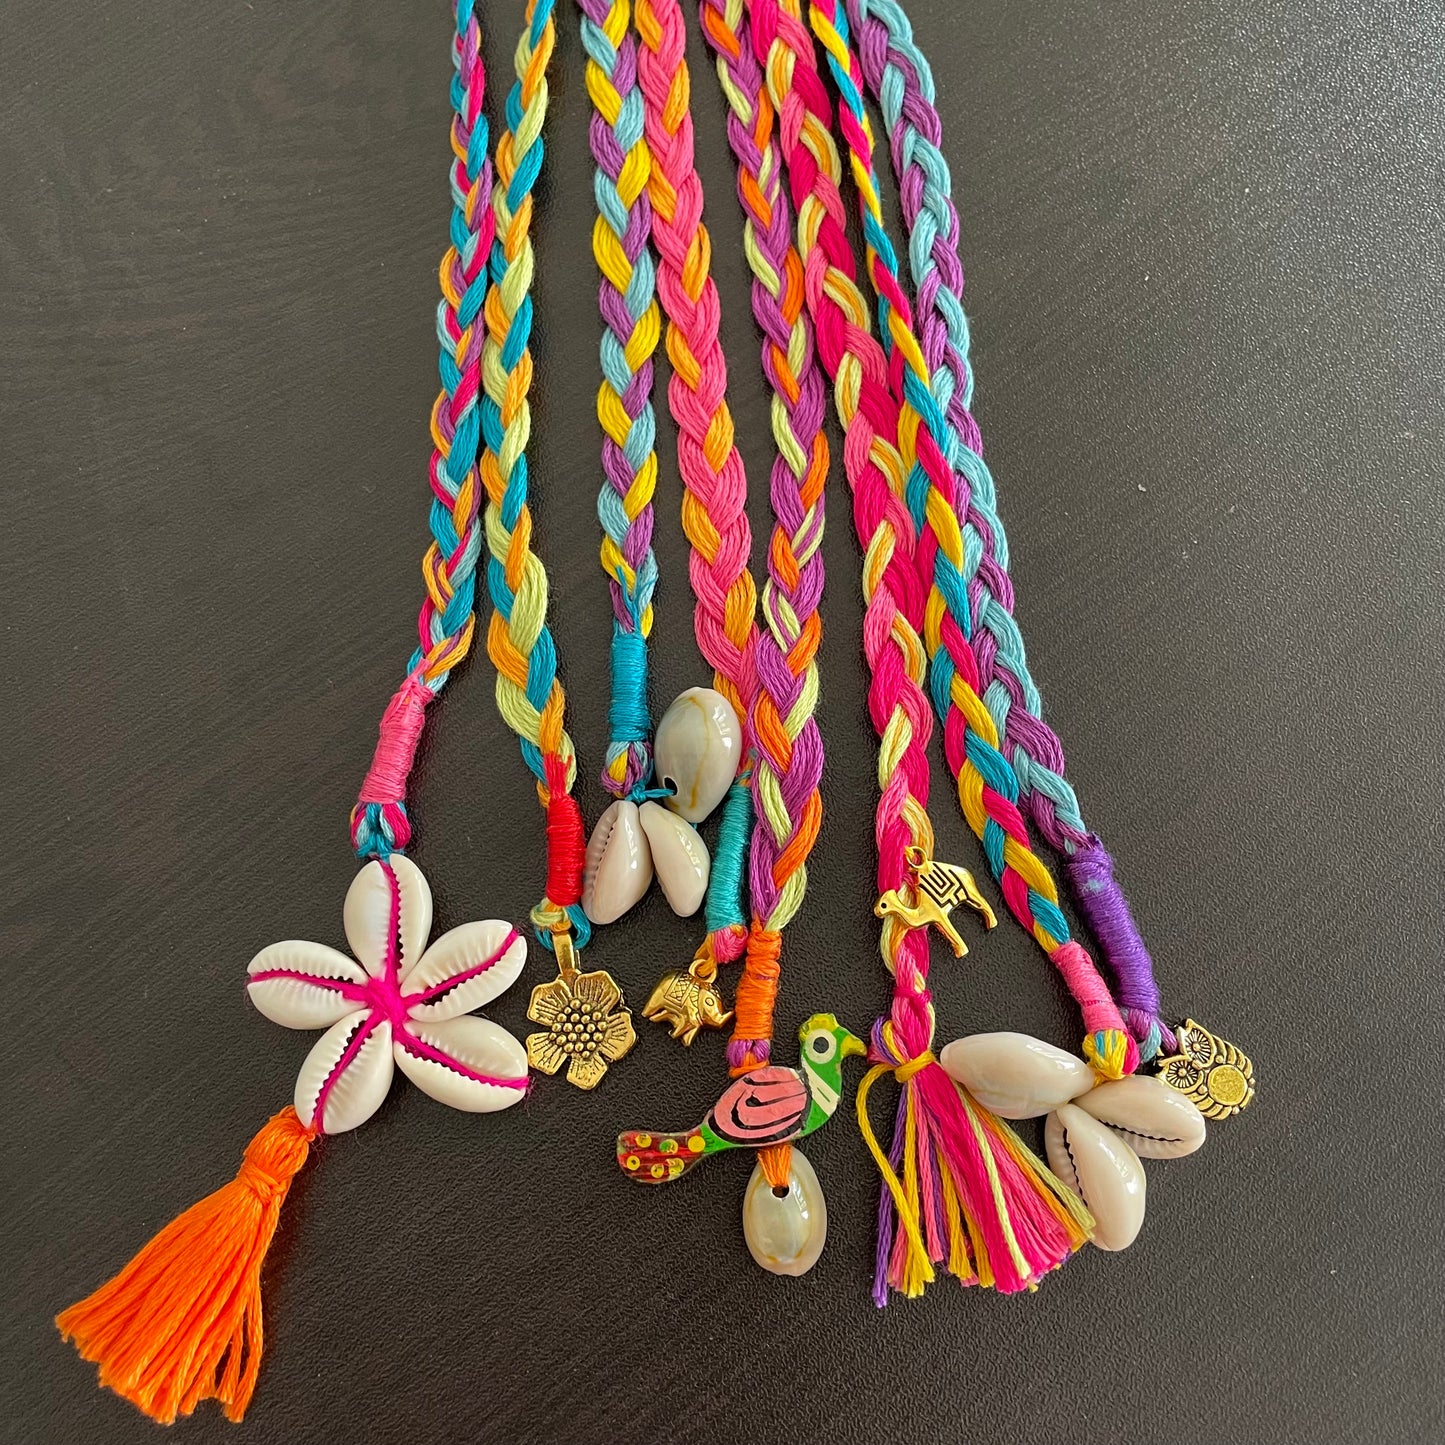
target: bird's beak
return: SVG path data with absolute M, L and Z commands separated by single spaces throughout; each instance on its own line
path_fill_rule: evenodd
M 867 1056 L 867 1047 L 865 1043 L 850 1032 L 844 1032 L 841 1041 L 841 1056 L 845 1058 L 849 1056 Z

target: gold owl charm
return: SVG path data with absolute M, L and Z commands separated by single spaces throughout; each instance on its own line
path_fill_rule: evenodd
M 1248 1106 L 1255 1094 L 1253 1066 L 1249 1058 L 1229 1042 L 1212 1034 L 1190 1019 L 1177 1032 L 1178 1053 L 1158 1059 L 1159 1077 L 1165 1084 L 1189 1098 L 1208 1119 L 1215 1120 L 1231 1117 Z
M 932 923 L 941 931 L 958 957 L 967 954 L 967 946 L 948 915 L 953 907 L 966 903 L 981 915 L 988 930 L 996 926 L 996 917 L 967 869 L 931 858 L 920 846 L 912 845 L 906 849 L 906 860 L 914 875 L 913 900 L 909 903 L 898 889 L 888 890 L 878 900 L 873 911 L 880 919 L 894 914 L 910 927 L 924 927 Z

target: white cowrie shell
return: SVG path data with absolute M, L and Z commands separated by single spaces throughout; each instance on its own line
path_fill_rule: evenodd
M 644 896 L 653 879 L 653 864 L 647 839 L 640 825 L 638 807 L 628 799 L 613 802 L 598 821 L 589 840 L 586 853 L 582 900 L 582 906 L 589 920 L 596 925 L 605 925 L 622 916 Z
M 1079 1195 L 1095 1219 L 1094 1245 L 1109 1252 L 1126 1249 L 1135 1240 L 1143 1221 L 1145 1209 L 1145 1176 L 1142 1164 L 1127 1143 L 1074 1104 L 1066 1104 L 1048 1116 L 1045 1128 L 1045 1143 L 1050 1169 Z
M 520 1101 L 526 1088 L 485 1082 L 489 1079 L 511 1079 L 524 1084 L 527 1073 L 527 1058 L 523 1045 L 499 1025 L 486 1018 L 466 1014 L 446 1021 L 409 1023 L 406 1030 L 422 1048 L 410 1047 L 406 1036 L 396 1039 L 395 1062 L 418 1087 L 441 1103 L 465 1112 L 496 1112 Z M 445 1057 L 428 1057 L 432 1052 Z
M 1095 1073 L 1081 1058 L 1023 1033 L 1002 1031 L 969 1036 L 947 1044 L 939 1053 L 940 1066 L 982 1105 L 1003 1119 L 1022 1119 L 1042 1116 L 1090 1090 L 1095 1084 Z
M 668 708 L 657 726 L 654 742 L 655 773 L 661 785 L 670 790 L 666 806 L 694 825 L 707 817 L 723 799 L 735 777 L 741 760 L 742 730 L 736 713 L 726 698 L 714 689 L 698 687 L 683 692 Z
M 437 938 L 401 980 L 401 988 L 412 1020 L 437 1021 L 454 1018 L 487 1004 L 506 990 L 519 974 L 526 960 L 526 940 L 509 922 L 492 919 L 460 925 Z
M 1078 1106 L 1125 1140 L 1137 1155 L 1147 1158 L 1181 1157 L 1201 1148 L 1206 1136 L 1206 1121 L 1194 1103 L 1153 1076 L 1135 1075 L 1103 1083 L 1077 1100 Z
M 373 859 L 358 873 L 347 893 L 343 910 L 344 931 L 354 956 L 373 977 L 383 977 L 391 947 L 393 918 L 399 938 L 398 972 L 403 972 L 422 955 L 431 929 L 433 905 L 429 885 L 417 866 L 401 854 L 392 854 L 384 863 Z
M 710 871 L 710 853 L 692 824 L 650 800 L 638 809 L 640 823 L 649 845 L 653 866 L 660 886 L 672 910 L 680 917 L 691 917 L 701 904 L 706 892 Z
M 755 1262 L 773 1274 L 792 1276 L 803 1275 L 817 1262 L 827 1238 L 827 1209 L 821 1186 L 813 1167 L 797 1147 L 792 1148 L 788 1187 L 783 1197 L 775 1194 L 760 1166 L 755 1166 L 745 1192 L 743 1206 L 743 1229 L 748 1248 Z
M 393 1076 L 391 1023 L 380 1021 L 357 1047 L 353 1047 L 358 1034 L 367 1025 L 370 1015 L 362 1010 L 342 1019 L 321 1036 L 303 1063 L 294 1092 L 294 1108 L 304 1126 L 314 1124 L 323 1134 L 332 1135 L 352 1130 L 370 1118 L 384 1100 Z
M 284 941 L 264 948 L 248 965 L 247 993 L 258 1011 L 272 1021 L 292 1029 L 326 1028 L 363 1006 L 359 998 L 325 985 L 325 979 L 362 987 L 369 981 L 363 968 L 333 948 L 305 941 Z

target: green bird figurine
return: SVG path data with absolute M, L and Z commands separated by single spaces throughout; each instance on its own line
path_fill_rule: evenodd
M 866 1045 L 838 1022 L 832 1013 L 817 1013 L 800 1030 L 802 1068 L 794 1069 L 771 1065 L 753 1069 L 733 1080 L 699 1127 L 678 1134 L 631 1130 L 620 1133 L 617 1142 L 618 1164 L 629 1177 L 646 1184 L 665 1183 L 680 1177 L 704 1157 L 734 1148 L 756 1149 L 794 1141 L 812 1133 L 834 1114 L 840 1098 L 844 1058 L 866 1055 Z

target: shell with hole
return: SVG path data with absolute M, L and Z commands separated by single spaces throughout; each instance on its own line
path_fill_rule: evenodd
M 671 908 L 679 917 L 691 917 L 704 900 L 710 873 L 710 857 L 707 847 L 694 827 L 684 819 L 649 800 L 639 807 L 639 820 L 649 846 L 656 877 Z
M 667 807 L 694 825 L 708 817 L 724 798 L 736 775 L 742 759 L 742 729 L 733 707 L 722 694 L 711 688 L 694 687 L 684 692 L 667 708 L 656 729 L 654 744 L 655 773 L 661 785 L 668 790 Z
M 601 815 L 587 844 L 581 905 L 589 920 L 598 926 L 614 922 L 641 900 L 653 880 L 653 862 L 647 838 L 641 827 L 637 804 L 625 799 L 615 802 Z
M 806 1273 L 819 1259 L 827 1236 L 827 1209 L 820 1183 L 808 1159 L 794 1146 L 791 1153 L 787 1190 L 778 1195 L 759 1165 L 755 1165 L 743 1198 L 743 1226 L 746 1243 L 755 1262 L 770 1273 L 794 1277 Z
M 1206 1136 L 1205 1118 L 1191 1101 L 1153 1076 L 1135 1075 L 1102 1083 L 1075 1101 L 1079 1107 L 1123 1138 L 1137 1155 L 1146 1158 L 1182 1157 L 1202 1147 Z
M 1081 1058 L 1029 1035 L 1003 1031 L 972 1035 L 949 1043 L 939 1053 L 939 1064 L 983 1106 L 1004 1119 L 1038 1118 L 1089 1091 L 1097 1081 L 1094 1072 Z
M 1142 1164 L 1125 1141 L 1075 1104 L 1065 1104 L 1048 1116 L 1045 1128 L 1045 1145 L 1050 1169 L 1083 1200 L 1095 1220 L 1094 1244 L 1107 1252 L 1126 1249 L 1136 1238 L 1143 1221 L 1145 1209 L 1145 1176 Z

